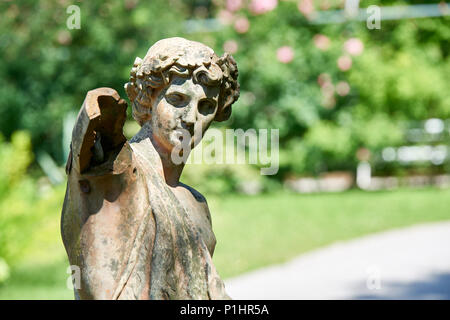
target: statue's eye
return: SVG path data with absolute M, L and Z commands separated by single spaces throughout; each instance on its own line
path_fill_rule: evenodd
M 214 113 L 216 104 L 215 101 L 209 100 L 201 100 L 198 105 L 198 112 L 205 116 Z
M 166 96 L 166 100 L 171 104 L 175 106 L 181 105 L 183 104 L 185 100 L 185 96 L 182 95 L 177 93 L 172 93 L 167 95 Z

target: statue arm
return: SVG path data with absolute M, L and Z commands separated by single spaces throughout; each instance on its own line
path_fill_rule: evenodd
M 73 130 L 72 137 L 71 150 L 66 168 L 67 175 L 74 169 L 81 175 L 94 167 L 100 166 L 106 162 L 114 161 L 127 140 L 123 134 L 123 128 L 126 118 L 126 114 L 127 104 L 114 89 L 108 88 L 98 88 L 88 92 L 79 113 Z
M 115 289 L 123 271 L 122 265 L 128 261 L 128 255 L 134 242 L 135 223 L 142 215 L 147 214 L 146 189 L 139 184 L 134 171 L 132 150 L 123 133 L 127 106 L 115 90 L 108 88 L 99 88 L 88 92 L 79 112 L 72 134 L 71 150 L 66 168 L 68 179 L 66 194 L 62 210 L 61 229 L 62 238 L 71 265 L 79 266 L 81 270 L 81 288 L 76 289 L 76 294 L 82 299 L 110 299 Z

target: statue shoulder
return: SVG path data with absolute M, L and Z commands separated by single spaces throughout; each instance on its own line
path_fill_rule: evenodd
M 98 88 L 88 92 L 80 109 L 72 134 L 71 151 L 67 162 L 66 169 L 67 174 L 74 170 L 81 174 L 99 167 L 99 174 L 101 170 L 101 166 L 108 167 L 105 163 L 110 162 L 114 163 L 116 159 L 121 158 L 121 162 L 131 161 L 131 150 L 123 133 L 123 128 L 126 118 L 126 114 L 127 104 L 113 88 Z
M 192 187 L 180 182 L 180 185 L 189 191 L 195 199 L 197 201 L 201 203 L 204 203 L 207 207 L 207 202 L 205 197 L 198 191 Z

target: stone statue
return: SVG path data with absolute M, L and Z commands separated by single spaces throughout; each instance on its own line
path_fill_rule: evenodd
M 239 98 L 238 72 L 236 62 L 229 54 L 219 57 L 208 46 L 181 38 L 171 38 L 158 41 L 149 50 L 144 59 L 136 58 L 129 81 L 125 86 L 132 108 L 133 117 L 141 126 L 140 131 L 128 142 L 122 131 L 126 116 L 127 103 L 111 88 L 101 88 L 89 91 L 81 108 L 73 131 L 71 149 L 66 168 L 68 183 L 62 212 L 61 231 L 70 264 L 79 268 L 80 286 L 75 288 L 75 299 L 228 299 L 224 285 L 211 261 L 216 241 L 212 228 L 210 214 L 206 200 L 199 192 L 179 181 L 184 165 L 173 161 L 173 154 L 187 158 L 186 152 L 174 150 L 187 142 L 193 148 L 198 141 L 193 131 L 200 130 L 202 136 L 213 120 L 220 121 L 228 119 L 231 113 L 231 105 Z

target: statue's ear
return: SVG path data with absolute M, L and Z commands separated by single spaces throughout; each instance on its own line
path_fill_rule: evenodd
M 219 122 L 228 120 L 231 115 L 232 109 L 232 104 L 238 100 L 240 93 L 240 87 L 238 81 L 233 79 L 235 81 L 225 83 L 220 94 L 219 103 L 219 108 L 214 120 Z
M 240 87 L 238 81 L 238 72 L 237 65 L 233 57 L 226 52 L 222 57 L 219 58 L 218 64 L 221 68 L 223 73 L 223 77 L 224 77 L 219 100 L 219 109 L 216 115 L 215 120 L 220 122 L 223 121 L 228 120 L 231 115 L 232 107 L 231 107 L 234 102 L 238 100 L 240 92 Z

